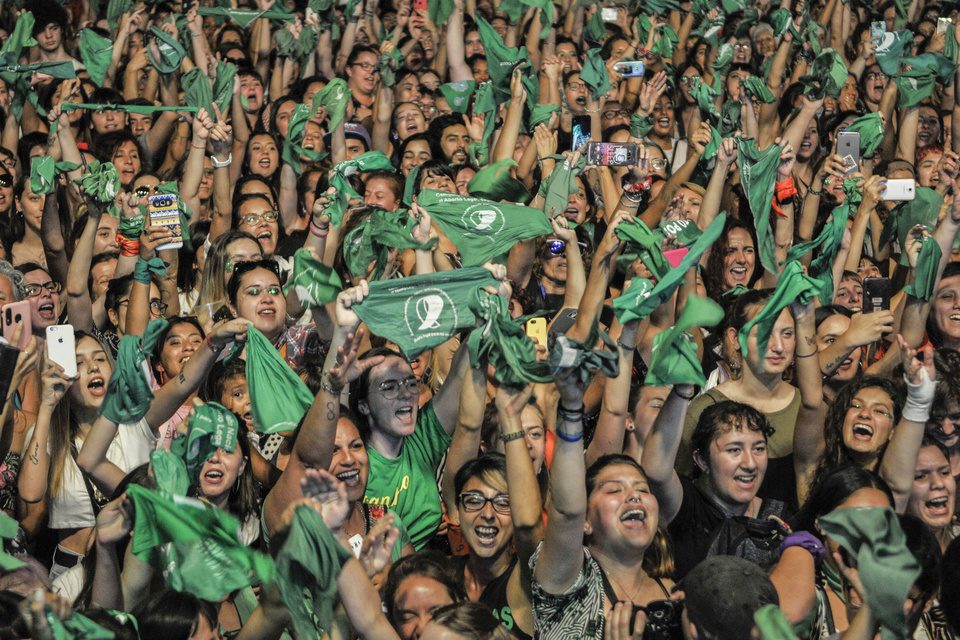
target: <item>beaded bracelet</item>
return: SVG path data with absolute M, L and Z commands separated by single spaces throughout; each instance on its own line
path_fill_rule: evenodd
M 507 434 L 501 434 L 499 437 L 502 443 L 506 443 L 523 438 L 526 433 L 522 430 Z

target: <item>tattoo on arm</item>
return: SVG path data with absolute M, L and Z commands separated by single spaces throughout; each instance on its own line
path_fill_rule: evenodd
M 335 406 L 333 402 L 326 402 L 327 414 L 327 420 L 333 420 L 336 415 L 335 410 Z
M 30 461 L 35 465 L 39 465 L 39 459 L 38 455 L 39 449 L 39 443 L 36 443 L 34 449 L 33 453 L 29 456 Z
M 186 383 L 186 379 L 185 372 L 181 371 L 178 378 L 181 385 L 185 385 Z

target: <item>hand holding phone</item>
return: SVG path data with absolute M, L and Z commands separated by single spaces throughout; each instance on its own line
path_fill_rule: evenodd
M 32 335 L 31 308 L 28 299 L 3 305 L 0 309 L 0 325 L 2 325 L 2 333 L 4 338 L 20 350 L 26 349 Z
M 65 376 L 72 378 L 76 377 L 78 372 L 76 358 L 76 353 L 74 329 L 72 325 L 56 325 L 46 328 L 47 358 L 62 367 Z

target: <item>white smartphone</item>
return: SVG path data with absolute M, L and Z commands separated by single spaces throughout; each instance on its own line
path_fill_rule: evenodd
M 911 201 L 915 199 L 915 181 L 912 179 L 891 179 L 886 181 L 886 186 L 884 190 L 879 193 L 884 201 Z
M 55 325 L 46 328 L 47 354 L 50 360 L 63 368 L 65 375 L 72 378 L 77 375 L 76 351 L 74 329 L 72 325 Z
M 601 11 L 602 22 L 617 22 L 618 18 L 618 12 L 616 8 L 602 8 Z
M 945 34 L 947 30 L 949 24 L 953 23 L 950 18 L 945 18 L 941 17 L 938 18 L 936 32 L 938 34 Z

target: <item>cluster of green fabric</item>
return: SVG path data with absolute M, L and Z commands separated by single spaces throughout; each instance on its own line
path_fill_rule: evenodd
M 269 434 L 286 431 L 293 431 L 298 425 L 313 403 L 314 397 L 307 386 L 285 361 L 276 348 L 262 333 L 253 326 L 249 326 L 247 332 L 245 369 L 254 423 L 258 431 Z
M 114 164 L 109 162 L 104 163 L 94 160 L 88 164 L 86 170 L 82 176 L 75 181 L 80 185 L 86 195 L 92 198 L 98 203 L 105 206 L 108 212 L 115 217 L 119 217 L 119 208 L 116 203 L 115 199 L 121 188 L 119 173 Z
M 932 232 L 937 223 L 940 209 L 944 202 L 943 196 L 931 188 L 916 186 L 914 200 L 900 203 L 890 213 L 884 225 L 880 239 L 881 247 L 897 238 L 901 248 L 906 246 L 910 230 L 917 225 L 922 225 Z M 908 266 L 908 258 L 905 251 L 901 253 L 901 265 Z
M 25 563 L 7 553 L 4 548 L 4 541 L 17 538 L 19 525 L 17 521 L 0 511 L 0 568 L 4 571 L 12 571 L 24 566 Z
M 483 167 L 470 181 L 467 186 L 468 193 L 472 196 L 496 201 L 503 200 L 510 202 L 528 203 L 533 198 L 522 182 L 512 175 L 511 169 L 518 167 L 518 163 L 512 158 L 508 158 Z
M 480 318 L 485 320 L 483 325 L 474 329 L 466 341 L 472 366 L 477 367 L 482 359 L 487 361 L 494 370 L 494 376 L 501 385 L 521 388 L 531 383 L 543 383 L 551 381 L 551 369 L 547 361 L 537 359 L 537 347 L 526 333 L 522 324 L 527 318 L 515 320 L 510 315 L 508 302 L 499 296 L 475 290 L 470 303 L 470 309 Z
M 369 277 L 370 280 L 380 280 L 390 263 L 389 254 L 393 251 L 401 251 L 406 249 L 423 250 L 430 250 L 438 243 L 437 238 L 432 238 L 424 243 L 417 242 L 411 234 L 418 223 L 403 209 L 391 212 L 375 208 L 368 217 L 344 237 L 343 248 L 344 260 L 350 273 L 363 277 L 373 263 L 373 270 Z
M 548 354 L 547 363 L 550 370 L 573 369 L 576 375 L 584 386 L 588 385 L 595 372 L 599 372 L 608 378 L 615 378 L 619 373 L 618 350 L 615 342 L 603 331 L 599 329 L 599 322 L 594 322 L 590 332 L 582 343 L 563 334 L 558 334 Z M 601 348 L 594 348 L 598 342 L 602 343 Z
M 111 421 L 120 424 L 132 424 L 138 422 L 147 412 L 155 396 L 150 383 L 150 374 L 146 356 L 153 352 L 161 333 L 166 329 L 168 322 L 162 318 L 149 322 L 142 337 L 135 335 L 125 335 L 120 340 L 114 369 L 107 386 L 107 391 L 99 412 Z
M 578 192 L 579 187 L 577 177 L 585 168 L 587 160 L 585 155 L 582 155 L 577 163 L 572 165 L 567 157 L 560 155 L 554 155 L 555 165 L 552 171 L 541 183 L 539 193 L 544 199 L 543 211 L 552 217 L 561 216 L 568 206 L 569 196 Z
M 608 72 L 603 59 L 600 56 L 600 48 L 593 48 L 587 51 L 586 59 L 579 75 L 580 79 L 585 83 L 590 90 L 594 100 L 600 100 L 611 88 Z
M 879 113 L 873 112 L 856 118 L 851 124 L 847 126 L 846 131 L 851 132 L 856 132 L 860 134 L 860 145 L 861 157 L 868 158 L 873 156 L 882 141 L 884 130 L 882 117 Z
M 334 300 L 343 289 L 342 281 L 335 271 L 329 266 L 319 261 L 306 249 L 299 249 L 294 255 L 294 262 L 293 275 L 284 287 L 284 294 L 289 295 L 290 289 L 294 290 L 300 303 L 306 308 L 321 307 Z
M 929 302 L 932 298 L 937 280 L 942 253 L 938 243 L 932 238 L 927 237 L 923 243 L 918 258 L 915 281 L 904 288 L 905 293 Z
M 347 160 L 339 163 L 333 167 L 330 173 L 330 184 L 335 190 L 332 202 L 325 211 L 330 219 L 330 224 L 335 227 L 340 227 L 350 197 L 362 199 L 362 195 L 354 189 L 346 178 L 358 172 L 362 173 L 380 170 L 394 170 L 388 157 L 381 151 L 369 151 L 351 160 Z M 407 180 L 408 185 L 412 182 L 412 178 Z
M 915 106 L 931 95 L 938 82 L 946 86 L 951 84 L 958 65 L 938 53 L 925 53 L 918 56 L 901 59 L 902 64 L 909 68 L 893 76 L 900 93 L 899 107 L 904 108 Z
M 738 160 L 743 188 L 753 215 L 758 241 L 758 252 L 762 266 L 772 273 L 777 273 L 776 244 L 770 218 L 770 214 L 777 181 L 777 169 L 783 147 L 779 145 L 770 145 L 764 152 L 758 149 L 754 140 L 749 138 L 741 138 L 737 140 Z
M 724 314 L 723 308 L 709 298 L 692 295 L 687 298 L 686 304 L 675 325 L 657 334 L 654 338 L 649 369 L 644 383 L 649 386 L 662 386 L 678 384 L 692 384 L 702 386 L 707 382 L 697 355 L 697 347 L 688 330 L 697 327 L 712 327 L 722 321 Z
M 461 81 L 444 84 L 439 87 L 442 94 L 447 101 L 452 111 L 456 113 L 465 114 L 469 108 L 470 99 L 477 88 L 477 82 L 472 81 Z

